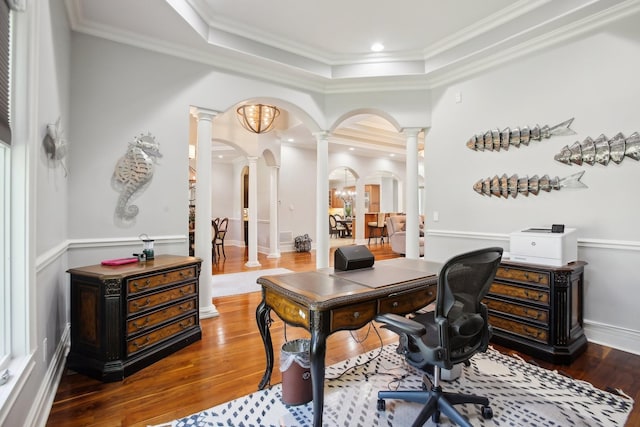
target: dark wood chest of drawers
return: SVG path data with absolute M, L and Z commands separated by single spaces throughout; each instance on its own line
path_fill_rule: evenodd
M 70 269 L 71 281 L 71 348 L 67 362 L 68 368 L 106 382 L 119 380 L 139 370 L 201 338 L 198 295 L 201 259 L 192 257 L 161 255 L 150 261 L 113 267 L 97 265 Z
M 561 267 L 555 267 L 503 261 L 498 269 L 495 279 L 484 302 L 489 307 L 489 319 L 493 329 L 493 341 L 497 343 L 548 361 L 567 364 L 574 360 L 586 347 L 587 341 L 582 328 L 583 287 L 585 263 L 580 261 Z

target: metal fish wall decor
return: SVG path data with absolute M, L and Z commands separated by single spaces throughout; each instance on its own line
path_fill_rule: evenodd
M 546 125 L 541 128 L 537 125 L 532 128 L 526 126 L 521 128 L 517 127 L 513 129 L 507 128 L 501 131 L 497 129 L 490 130 L 481 135 L 475 135 L 470 138 L 466 144 L 468 148 L 478 151 L 499 151 L 501 148 L 507 150 L 510 145 L 518 147 L 522 144 L 527 146 L 531 140 L 539 141 L 543 138 L 549 138 L 552 136 L 563 136 L 576 134 L 576 132 L 569 128 L 575 118 L 570 119 L 552 127 Z
M 581 166 L 584 163 L 591 165 L 598 163 L 606 166 L 610 160 L 617 164 L 621 163 L 625 157 L 629 157 L 635 160 L 640 160 L 640 134 L 636 131 L 626 139 L 621 132 L 608 141 L 605 135 L 600 135 L 595 141 L 589 137 L 580 143 L 577 141 L 570 146 L 566 146 L 562 148 L 561 152 L 555 155 L 554 159 L 560 162 L 570 165 L 574 163 Z
M 489 178 L 479 180 L 473 186 L 474 191 L 481 195 L 494 196 L 508 198 L 508 196 L 515 198 L 519 193 L 527 197 L 529 193 L 536 195 L 541 191 L 559 190 L 562 188 L 588 188 L 585 184 L 580 181 L 585 171 L 582 171 L 561 179 L 557 177 L 551 178 L 546 174 L 539 178 L 537 174 L 530 178 L 526 176 L 520 178 L 515 173 L 509 178 L 505 173 L 500 177 L 496 176 Z

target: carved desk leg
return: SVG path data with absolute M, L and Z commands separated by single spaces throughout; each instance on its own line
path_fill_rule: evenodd
M 273 360 L 274 358 L 272 342 L 269 328 L 270 324 L 270 309 L 265 302 L 265 295 L 263 290 L 263 298 L 256 310 L 256 321 L 264 344 L 266 359 L 266 368 L 263 377 L 258 386 L 260 390 L 264 389 L 268 384 L 269 386 L 273 367 Z
M 321 326 L 321 322 L 316 312 L 313 314 L 317 315 L 313 317 L 314 323 L 311 328 L 310 356 L 313 398 L 313 425 L 316 427 L 322 427 L 322 422 L 324 399 L 325 360 L 326 350 L 326 342 L 327 334 Z

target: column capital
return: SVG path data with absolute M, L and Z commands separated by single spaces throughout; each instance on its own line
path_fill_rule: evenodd
M 251 163 L 256 163 L 258 161 L 259 157 L 257 156 L 248 156 L 246 157 L 250 164 Z
M 424 129 L 422 128 L 403 128 L 402 133 L 408 137 L 417 137 L 417 135 Z
M 196 107 L 192 107 L 191 106 L 190 113 L 199 120 L 211 120 L 219 114 L 219 112 L 217 111 L 204 108 Z
M 327 140 L 329 137 L 331 133 L 329 131 L 323 130 L 324 131 L 313 132 L 312 134 L 316 139 L 317 140 Z

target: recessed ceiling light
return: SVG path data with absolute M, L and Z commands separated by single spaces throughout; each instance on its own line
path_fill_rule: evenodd
M 380 52 L 384 50 L 384 45 L 381 43 L 377 42 L 371 45 L 371 51 L 376 52 Z
M 288 138 L 287 141 L 290 142 L 294 142 L 295 141 L 294 138 Z
M 390 153 L 390 157 L 395 157 L 395 153 Z
M 223 155 L 218 155 L 218 158 L 222 159 L 223 157 Z
M 349 151 L 353 151 L 356 149 L 353 147 L 349 147 Z

